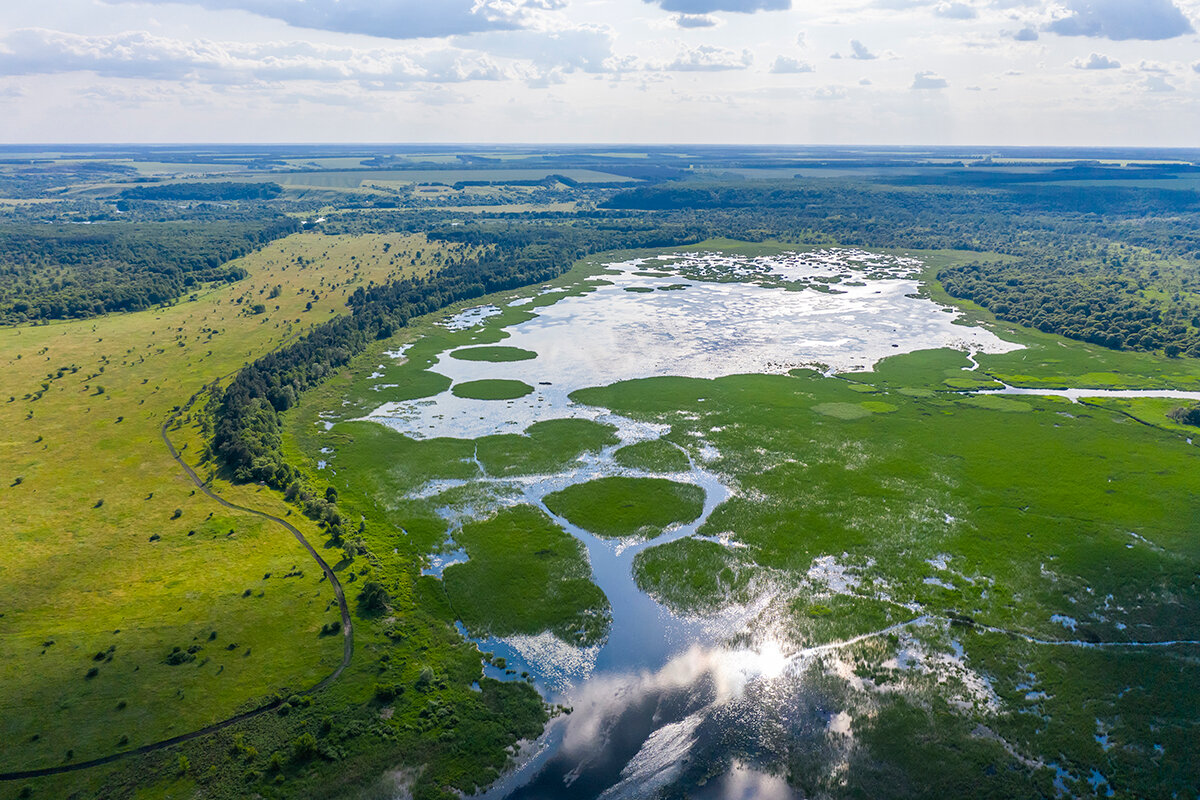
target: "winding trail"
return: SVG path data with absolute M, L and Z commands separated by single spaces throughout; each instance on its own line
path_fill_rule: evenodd
M 177 418 L 182 411 L 176 411 L 168 417 L 161 427 L 160 434 L 171 455 L 201 492 L 224 507 L 270 520 L 286 528 L 316 561 L 333 587 L 340 609 L 344 644 L 342 660 L 333 672 L 303 693 L 313 693 L 324 689 L 337 679 L 350 664 L 353 653 L 353 633 L 352 622 L 343 588 L 333 570 L 298 529 L 286 520 L 268 513 L 233 503 L 215 494 L 182 457 L 168 436 L 168 428 Z M 91 760 L 37 769 L 0 773 L 0 782 L 51 776 L 109 764 L 128 757 L 147 754 L 213 733 L 276 709 L 286 701 L 282 698 L 278 698 L 261 706 L 199 729 L 156 742 Z M 193 396 L 182 408 L 189 408 L 198 395 Z

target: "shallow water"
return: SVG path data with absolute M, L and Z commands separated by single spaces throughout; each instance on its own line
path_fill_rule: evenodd
M 537 352 L 535 360 L 498 363 L 458 360 L 443 352 L 432 369 L 457 383 L 485 379 L 517 379 L 536 387 L 533 393 L 512 401 L 484 401 L 459 398 L 447 392 L 431 399 L 384 404 L 368 416 L 414 438 L 473 438 L 498 433 L 519 433 L 535 421 L 559 418 L 596 418 L 606 411 L 573 403 L 568 396 L 574 390 L 632 379 L 669 375 L 702 378 L 751 373 L 781 374 L 798 367 L 817 365 L 838 372 L 866 370 L 884 357 L 942 346 L 995 354 L 1020 349 L 984 329 L 953 324 L 958 315 L 917 294 L 918 282 L 912 277 L 871 278 L 856 274 L 862 286 L 837 285 L 838 294 L 760 286 L 749 282 L 716 282 L 636 275 L 648 262 L 642 259 L 608 265 L 615 273 L 600 276 L 609 283 L 585 295 L 568 297 L 537 311 L 538 317 L 507 329 L 509 336 L 499 344 Z M 787 281 L 837 276 L 869 265 L 872 275 L 881 271 L 880 261 L 864 262 L 861 251 L 820 251 L 775 259 L 740 259 L 709 254 L 675 259 L 671 269 L 726 273 L 740 265 L 740 272 Z M 482 307 L 455 314 L 450 324 L 457 330 L 469 319 L 476 324 L 485 319 Z M 908 275 L 915 267 L 903 261 L 884 274 Z M 634 287 L 655 289 L 645 293 L 627 292 Z M 683 283 L 685 290 L 663 290 Z
M 732 490 L 702 465 L 717 453 L 706 441 L 695 442 L 688 472 L 662 475 L 621 468 L 611 457 L 618 446 L 660 437 L 669 427 L 635 421 L 569 399 L 573 390 L 630 379 L 670 375 L 707 378 L 746 373 L 782 374 L 800 366 L 818 366 L 828 372 L 866 370 L 883 357 L 941 346 L 995 354 L 1018 348 L 985 330 L 953 324 L 958 315 L 916 294 L 918 262 L 847 249 L 752 259 L 706 254 L 612 263 L 595 290 L 538 309 L 536 318 L 510 327 L 501 344 L 538 353 L 533 361 L 494 363 L 459 360 L 444 352 L 432 369 L 454 380 L 517 379 L 538 387 L 533 394 L 511 401 L 481 401 L 455 397 L 448 391 L 430 399 L 385 404 L 367 416 L 413 438 L 473 438 L 496 433 L 519 433 L 535 421 L 583 417 L 616 426 L 621 441 L 555 475 L 471 480 L 494 489 L 491 507 L 524 502 L 538 507 L 586 547 L 594 579 L 611 603 L 611 631 L 603 644 L 580 649 L 550 635 L 475 638 L 481 650 L 505 657 L 509 674 L 489 664 L 484 671 L 499 678 L 525 673 L 551 701 L 573 707 L 573 713 L 555 718 L 541 739 L 525 750 L 522 763 L 487 791 L 485 797 L 642 797 L 669 783 L 685 786 L 698 798 L 790 797 L 794 794 L 776 770 L 771 738 L 784 731 L 790 741 L 825 747 L 831 730 L 840 737 L 851 735 L 849 716 L 812 695 L 802 676 L 807 665 L 861 640 L 925 621 L 918 619 L 853 640 L 784 653 L 772 632 L 771 591 L 763 591 L 761 602 L 701 618 L 681 618 L 638 589 L 630 569 L 637 551 L 694 534 Z M 603 539 L 551 514 L 542 501 L 548 493 L 605 475 L 653 475 L 700 485 L 707 492 L 703 514 L 691 524 L 673 526 L 652 541 Z M 808 578 L 836 593 L 855 581 L 831 556 L 816 560 Z M 485 306 L 457 314 L 444 324 L 458 331 L 484 324 L 498 310 Z M 486 513 L 488 509 L 443 508 L 451 539 L 464 514 Z M 435 558 L 428 571 L 433 575 L 467 556 L 459 550 Z M 431 499 L 464 481 L 438 481 L 414 494 Z M 661 277 L 634 274 L 645 269 L 671 273 Z M 740 282 L 716 282 L 734 275 Z
M 981 390 L 972 393 L 979 394 L 1027 395 L 1062 397 L 1075 402 L 1085 398 L 1161 398 L 1200 401 L 1200 391 L 1170 390 L 1125 390 L 1078 388 L 1063 389 L 1025 388 L 1004 385 L 1001 389 Z

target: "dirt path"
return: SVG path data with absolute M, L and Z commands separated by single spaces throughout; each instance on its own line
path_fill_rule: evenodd
M 282 518 L 230 502 L 216 494 L 207 485 L 183 459 L 169 438 L 168 427 L 179 416 L 177 411 L 163 424 L 160 434 L 170 453 L 200 491 L 224 507 L 270 520 L 286 528 L 304 547 L 318 564 L 333 587 L 340 609 L 344 644 L 342 660 L 335 670 L 306 692 L 311 693 L 325 688 L 338 678 L 350 663 L 353 653 L 353 635 L 352 622 L 343 588 L 333 570 L 298 529 Z M 0 773 L 0 782 L 44 777 L 109 764 L 128 757 L 147 754 L 187 741 L 202 737 L 278 708 L 285 700 L 277 699 L 262 706 L 194 731 L 125 751 L 86 761 L 45 768 L 4 773 Z

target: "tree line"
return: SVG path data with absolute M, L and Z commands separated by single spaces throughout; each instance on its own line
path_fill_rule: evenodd
M 291 218 L 271 213 L 260 219 L 239 221 L 193 221 L 91 225 L 36 224 L 0 225 L 0 323 L 10 324 L 38 320 L 81 318 L 114 312 L 135 311 L 172 301 L 193 288 L 212 282 L 239 280 L 245 272 L 227 263 L 273 240 L 299 230 L 299 224 Z

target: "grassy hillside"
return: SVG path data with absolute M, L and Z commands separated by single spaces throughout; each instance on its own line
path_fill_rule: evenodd
M 332 591 L 310 558 L 286 530 L 259 518 L 227 510 L 196 491 L 167 451 L 158 431 L 174 409 L 203 387 L 345 309 L 345 299 L 360 285 L 430 270 L 441 252 L 420 236 L 386 235 L 347 238 L 298 233 L 237 261 L 250 277 L 168 308 L 83 321 L 0 329 L 0 359 L 7 389 L 0 398 L 0 513 L 6 521 L 0 532 L 0 666 L 0 771 L 46 767 L 96 758 L 179 734 L 224 718 L 272 692 L 310 687 L 341 661 L 341 636 L 319 636 L 322 626 L 337 619 Z M 200 440 L 173 432 L 186 457 L 196 452 Z

